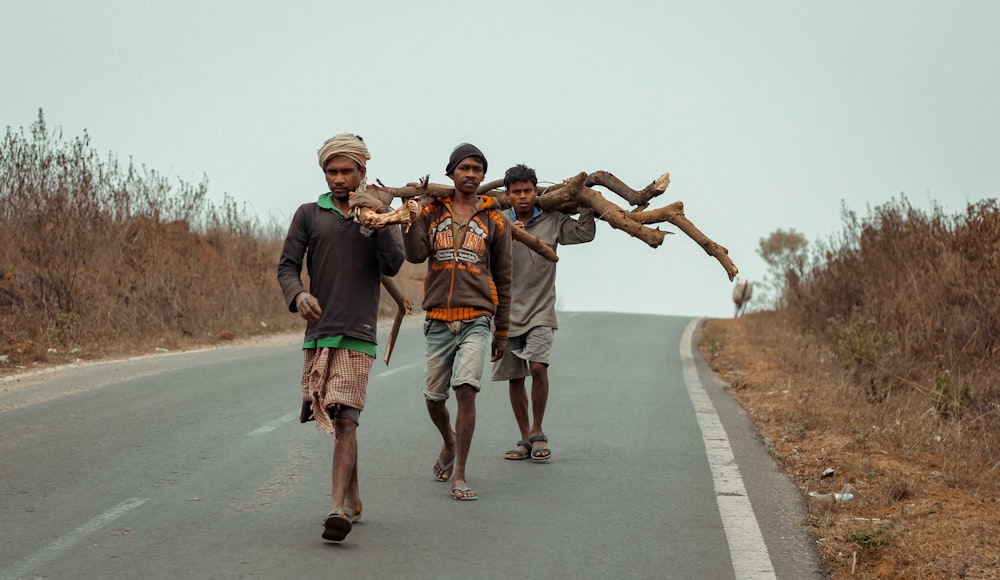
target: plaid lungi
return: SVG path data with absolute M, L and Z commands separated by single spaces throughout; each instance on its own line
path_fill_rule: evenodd
M 317 422 L 317 426 L 332 434 L 334 431 L 333 424 L 326 410 L 336 405 L 344 405 L 363 410 L 366 399 L 366 391 L 368 376 L 374 360 L 370 355 L 349 349 L 324 347 L 304 349 L 303 367 L 301 381 L 303 400 L 311 400 L 313 416 Z

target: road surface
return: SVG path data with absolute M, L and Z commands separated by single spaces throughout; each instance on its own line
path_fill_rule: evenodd
M 561 313 L 550 372 L 551 392 L 545 426 L 554 455 L 549 462 L 504 460 L 502 454 L 518 440 L 504 383 L 487 382 L 478 398 L 477 426 L 468 469 L 469 482 L 480 494 L 479 502 L 452 501 L 449 486 L 430 477 L 440 443 L 422 402 L 423 340 L 419 319 L 405 323 L 389 367 L 376 360 L 358 433 L 364 517 L 343 543 L 326 543 L 319 538 L 330 492 L 331 439 L 313 426 L 298 423 L 300 356 L 298 337 L 269 338 L 253 344 L 82 365 L 0 380 L 0 578 L 512 578 L 801 579 L 825 577 L 807 528 L 801 496 L 763 449 L 747 420 L 692 347 L 700 323 L 689 318 L 605 313 Z

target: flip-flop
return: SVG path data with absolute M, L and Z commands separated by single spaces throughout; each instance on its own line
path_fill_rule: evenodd
M 362 511 L 355 512 L 352 508 L 346 507 L 345 506 L 343 512 L 348 518 L 352 524 L 361 521 Z
M 338 542 L 346 538 L 352 528 L 352 523 L 349 517 L 345 514 L 339 511 L 329 513 L 324 522 L 324 530 L 322 537 L 324 540 Z
M 433 472 L 433 476 L 436 481 L 443 482 L 449 481 L 452 475 L 452 471 L 457 455 L 453 456 L 451 461 L 445 464 L 442 464 L 439 456 L 434 465 Z M 443 475 L 438 475 L 439 471 Z M 444 474 L 448 475 L 445 478 Z
M 512 460 L 519 460 L 528 459 L 531 453 L 532 447 L 531 443 L 523 440 L 519 440 L 513 449 L 508 450 L 504 455 L 505 459 Z
M 467 495 L 470 493 L 477 493 L 471 488 L 466 486 L 461 488 L 457 487 L 452 488 L 452 495 L 453 499 L 460 501 L 473 501 L 478 500 L 478 495 Z
M 531 459 L 538 461 L 544 461 L 550 459 L 552 454 L 550 448 L 546 447 L 547 448 L 532 449 L 531 454 Z M 549 439 L 543 434 L 530 437 L 529 440 L 532 444 L 538 441 L 547 443 Z

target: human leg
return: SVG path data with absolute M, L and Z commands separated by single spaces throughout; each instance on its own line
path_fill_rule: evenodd
M 343 510 L 345 498 L 354 483 L 354 495 L 357 496 L 356 481 L 356 464 L 357 456 L 356 425 L 351 420 L 339 417 L 334 419 L 337 442 L 334 449 L 332 472 L 332 491 L 330 511 Z
M 443 446 L 437 457 L 433 468 L 434 478 L 438 481 L 448 481 L 451 477 L 455 460 L 455 436 L 451 424 L 450 415 L 446 406 L 457 344 L 457 338 L 446 323 L 434 320 L 425 320 L 424 331 L 426 342 L 426 369 L 425 386 L 423 391 L 429 416 L 443 438 Z
M 350 533 L 353 523 L 361 512 L 361 505 L 358 487 L 357 460 L 356 424 L 350 417 L 334 416 L 333 421 L 337 443 L 334 448 L 332 468 L 332 486 L 331 501 L 324 527 L 323 538 L 329 541 L 341 541 Z
M 549 387 L 547 369 L 546 365 L 532 361 L 530 365 L 532 377 L 531 395 L 532 419 L 529 440 L 532 444 L 531 455 L 533 459 L 540 460 L 547 459 L 552 455 L 542 427 L 549 391 Z
M 549 381 L 547 372 L 554 336 L 554 329 L 544 326 L 538 326 L 533 328 L 526 334 L 525 345 L 521 355 L 529 361 L 528 365 L 531 377 L 531 420 L 530 435 L 527 439 L 532 445 L 531 457 L 536 460 L 546 460 L 552 455 L 542 426 L 549 396 Z
M 474 499 L 479 495 L 469 487 L 466 478 L 466 466 L 476 422 L 476 397 L 478 393 L 476 389 L 468 385 L 460 385 L 455 388 L 457 406 L 455 426 L 456 459 L 452 481 L 452 492 L 455 499 L 468 500 Z
M 491 345 L 490 320 L 484 316 L 462 324 L 452 372 L 451 383 L 454 390 L 457 404 L 455 423 L 456 455 L 456 462 L 452 480 L 452 491 L 454 499 L 465 500 L 477 499 L 478 494 L 469 487 L 466 477 L 467 461 L 476 422 L 476 397 L 480 388 L 482 375 Z
M 456 459 L 456 441 L 455 432 L 451 427 L 450 414 L 446 405 L 446 400 L 436 400 L 426 399 L 426 404 L 429 416 L 443 438 L 443 446 L 434 465 L 434 478 L 438 481 L 447 481 L 451 479 Z
M 529 375 L 528 363 L 521 356 L 524 347 L 525 339 L 524 335 L 509 337 L 507 347 L 501 359 L 493 363 L 492 379 L 496 381 L 507 380 L 509 387 L 509 399 L 520 437 L 514 447 L 506 452 L 504 458 L 512 460 L 519 460 L 526 459 L 530 456 L 531 446 L 527 440 L 530 435 L 528 396 L 525 387 L 525 377 Z
M 529 407 L 524 378 L 509 380 L 509 397 L 516 424 L 520 437 L 514 447 L 506 452 L 504 456 L 506 459 L 515 460 L 527 459 L 530 455 L 532 445 L 527 441 L 530 435 L 529 428 Z

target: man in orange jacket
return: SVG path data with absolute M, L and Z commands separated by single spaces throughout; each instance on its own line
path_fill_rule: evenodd
M 466 464 L 475 426 L 476 396 L 480 389 L 487 351 L 492 361 L 503 357 L 509 326 L 512 255 L 510 225 L 495 198 L 477 193 L 485 177 L 487 161 L 483 153 L 473 145 L 463 142 L 452 151 L 445 174 L 452 179 L 455 189 L 453 197 L 438 198 L 425 205 L 404 237 L 406 260 L 415 263 L 428 262 L 423 307 L 426 312 L 424 331 L 426 339 L 426 383 L 423 392 L 431 420 L 441 433 L 444 444 L 434 465 L 434 478 L 439 481 L 452 481 L 452 498 L 468 502 L 478 499 L 478 493 L 469 486 L 466 476 Z M 454 390 L 457 406 L 454 430 L 446 404 L 450 390 Z

